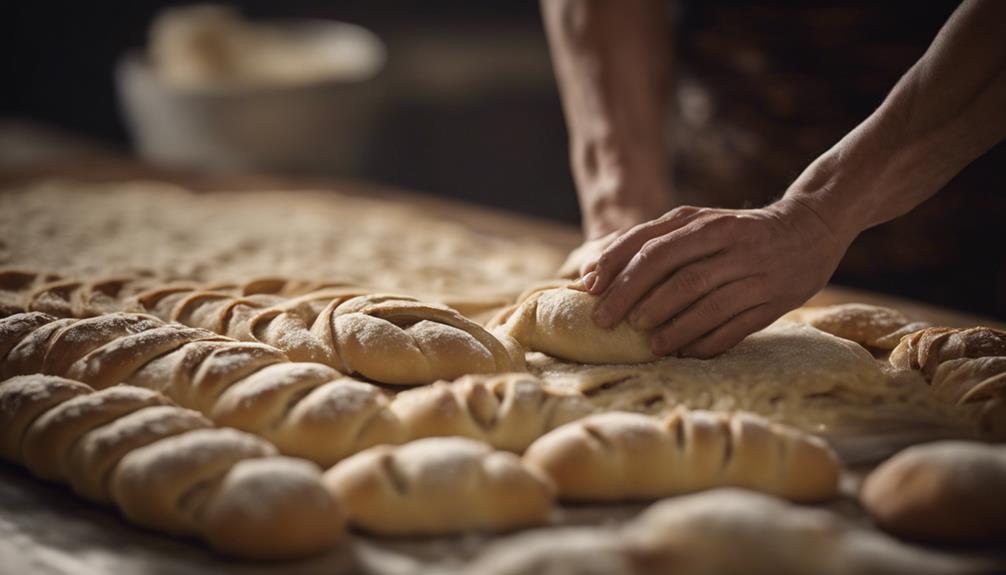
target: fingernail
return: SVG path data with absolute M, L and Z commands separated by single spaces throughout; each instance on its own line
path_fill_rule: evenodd
M 592 292 L 595 285 L 597 281 L 597 274 L 594 270 L 584 275 L 582 279 L 582 283 L 588 292 Z
M 658 341 L 656 337 L 650 339 L 650 348 L 652 353 L 656 356 L 661 356 L 665 355 L 663 352 L 663 347 Z

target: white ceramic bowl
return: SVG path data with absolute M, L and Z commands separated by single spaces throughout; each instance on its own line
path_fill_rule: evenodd
M 258 82 L 192 86 L 171 85 L 155 72 L 142 51 L 126 53 L 117 65 L 116 80 L 120 103 L 134 142 L 143 158 L 160 165 L 232 170 L 255 170 L 353 175 L 359 171 L 380 112 L 382 91 L 377 78 L 385 63 L 385 46 L 374 34 L 358 26 L 330 21 L 311 20 L 275 23 L 293 33 L 313 35 L 311 44 L 324 49 L 328 40 L 344 49 L 349 41 L 368 58 L 373 70 L 361 75 L 359 68 L 347 75 L 334 73 L 304 82 Z

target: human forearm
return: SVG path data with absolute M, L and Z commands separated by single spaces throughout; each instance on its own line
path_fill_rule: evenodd
M 588 239 L 655 217 L 670 207 L 665 114 L 668 95 L 669 27 L 662 2 L 654 0 L 635 0 L 620 2 L 609 0 L 542 0 L 542 9 L 570 136 L 570 155 Z
M 1006 18 L 1006 3 L 990 0 L 966 1 L 943 28 L 925 55 L 906 73 L 875 113 L 812 164 L 790 188 L 785 198 L 799 201 L 815 211 L 846 244 L 863 230 L 902 215 L 936 193 L 965 166 L 1006 136 L 1006 38 L 1000 29 Z

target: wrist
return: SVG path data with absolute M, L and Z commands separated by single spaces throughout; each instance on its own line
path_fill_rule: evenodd
M 589 209 L 585 206 L 583 211 L 582 222 L 583 233 L 586 240 L 593 240 L 617 231 L 625 231 L 638 224 L 654 219 L 663 213 L 656 210 L 627 205 L 620 205 L 606 202 L 602 200 L 594 203 Z
M 636 153 L 623 153 L 608 149 L 582 155 L 579 162 L 575 156 L 573 164 L 581 210 L 583 227 L 587 239 L 593 239 L 661 216 L 672 207 L 672 188 L 669 181 L 666 158 L 653 156 L 643 151 Z M 665 154 L 665 150 L 660 150 L 661 155 Z

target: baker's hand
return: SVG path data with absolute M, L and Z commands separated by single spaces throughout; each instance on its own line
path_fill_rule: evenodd
M 610 328 L 626 317 L 632 326 L 653 332 L 651 346 L 656 355 L 676 354 L 693 357 L 712 357 L 732 347 L 748 335 L 768 325 L 784 313 L 799 306 L 826 285 L 852 239 L 837 237 L 826 222 L 803 200 L 785 198 L 765 208 L 740 210 L 679 207 L 654 220 L 636 226 L 613 241 L 581 280 L 589 292 L 601 296 L 594 315 L 595 324 Z

